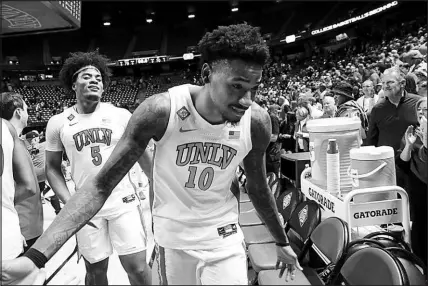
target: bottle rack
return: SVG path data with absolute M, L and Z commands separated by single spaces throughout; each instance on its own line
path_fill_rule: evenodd
M 397 223 L 401 222 L 404 229 L 404 239 L 410 246 L 410 214 L 408 194 L 405 190 L 397 186 L 387 186 L 352 190 L 341 197 L 334 196 L 322 188 L 312 183 L 309 179 L 311 176 L 311 167 L 304 169 L 301 175 L 301 191 L 304 195 L 306 199 L 317 201 L 322 207 L 322 218 L 333 217 L 339 217 L 348 223 L 349 234 L 351 238 L 351 229 L 357 227 L 371 226 L 384 224 Z M 384 200 L 372 202 L 359 203 L 355 203 L 351 200 L 357 195 L 366 194 L 382 193 L 384 192 L 396 192 L 401 195 L 401 199 Z

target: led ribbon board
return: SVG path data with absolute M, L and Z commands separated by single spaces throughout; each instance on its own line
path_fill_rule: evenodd
M 347 25 L 361 20 L 368 17 L 379 13 L 383 11 L 398 5 L 398 1 L 393 1 L 393 2 L 363 14 L 341 22 L 336 24 L 325 27 L 321 29 L 313 30 L 310 34 L 315 35 L 328 31 Z

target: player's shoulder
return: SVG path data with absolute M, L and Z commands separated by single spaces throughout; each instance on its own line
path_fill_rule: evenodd
M 155 94 L 145 99 L 135 111 L 134 113 L 144 112 L 148 108 L 154 116 L 160 116 L 171 113 L 170 112 L 171 106 L 171 98 L 169 92 L 165 92 L 163 93 Z
M 124 118 L 128 118 L 131 116 L 131 112 L 125 108 L 121 107 L 114 106 L 113 104 L 107 103 L 100 103 L 102 107 L 102 112 L 107 115 L 111 116 L 115 116 L 119 119 Z
M 251 107 L 251 122 L 252 126 L 255 125 L 259 128 L 268 128 L 269 125 L 267 124 L 271 121 L 269 113 L 257 103 L 253 102 L 252 106 Z
M 47 126 L 47 130 L 58 129 L 62 127 L 68 119 L 70 122 L 74 117 L 74 116 L 71 112 L 71 108 L 68 108 L 58 114 L 53 115 L 48 121 Z

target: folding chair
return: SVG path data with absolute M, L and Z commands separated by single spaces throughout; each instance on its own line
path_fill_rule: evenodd
M 385 246 L 383 247 L 400 247 L 410 252 L 411 252 L 410 246 L 401 238 L 399 234 L 392 233 L 392 232 L 383 231 L 379 231 L 377 232 L 369 233 L 369 234 L 364 237 L 364 238 L 368 239 L 372 239 L 376 240 L 380 242 Z
M 367 247 L 356 252 L 347 259 L 341 268 L 337 279 L 333 281 L 333 285 L 340 285 L 343 283 L 346 285 L 409 285 L 409 280 L 405 271 L 399 260 L 386 250 L 378 247 Z
M 282 193 L 276 201 L 279 216 L 284 228 L 285 228 L 293 212 L 300 201 L 299 191 L 295 189 L 291 189 Z M 273 238 L 268 230 L 264 225 L 259 225 L 261 226 L 242 227 L 246 244 L 248 245 L 260 243 L 270 243 L 274 242 L 274 238 Z
M 333 269 L 333 265 L 341 258 L 345 251 L 349 242 L 348 227 L 344 221 L 336 217 L 330 217 L 321 222 L 314 230 L 305 244 L 299 257 L 299 262 L 311 249 L 312 251 L 311 260 L 309 261 L 308 266 L 303 266 L 303 271 L 297 270 L 295 279 L 289 283 L 291 284 L 296 285 L 324 285 L 329 276 L 328 273 Z M 281 285 L 285 283 L 284 278 L 279 278 L 279 274 L 280 270 L 264 270 L 259 273 L 258 282 L 259 280 L 259 285 Z M 316 265 L 315 269 L 311 264 L 313 258 L 316 257 L 317 264 L 320 260 L 324 262 L 322 266 Z
M 410 285 L 427 285 L 427 280 L 426 265 L 414 254 L 400 247 L 389 247 L 385 249 L 396 257 L 400 261 L 404 268 L 408 277 Z
M 320 222 L 321 214 L 320 206 L 314 201 L 309 200 L 300 203 L 292 214 L 288 224 L 288 228 L 287 235 L 290 241 L 290 245 L 298 256 L 300 254 L 306 240 L 308 239 L 312 232 Z M 256 272 L 263 270 L 275 269 L 277 258 L 275 243 L 267 243 L 265 244 L 253 244 L 248 247 L 249 258 Z

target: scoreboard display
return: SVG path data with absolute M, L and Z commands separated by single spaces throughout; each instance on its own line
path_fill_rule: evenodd
M 168 56 L 157 56 L 155 57 L 144 57 L 129 59 L 118 60 L 117 62 L 117 66 L 131 66 L 143 64 L 144 64 L 164 63 L 168 61 Z
M 82 5 L 81 1 L 1 1 L 1 37 L 25 35 L 26 34 L 36 34 L 75 30 L 80 28 L 81 24 L 81 15 Z

